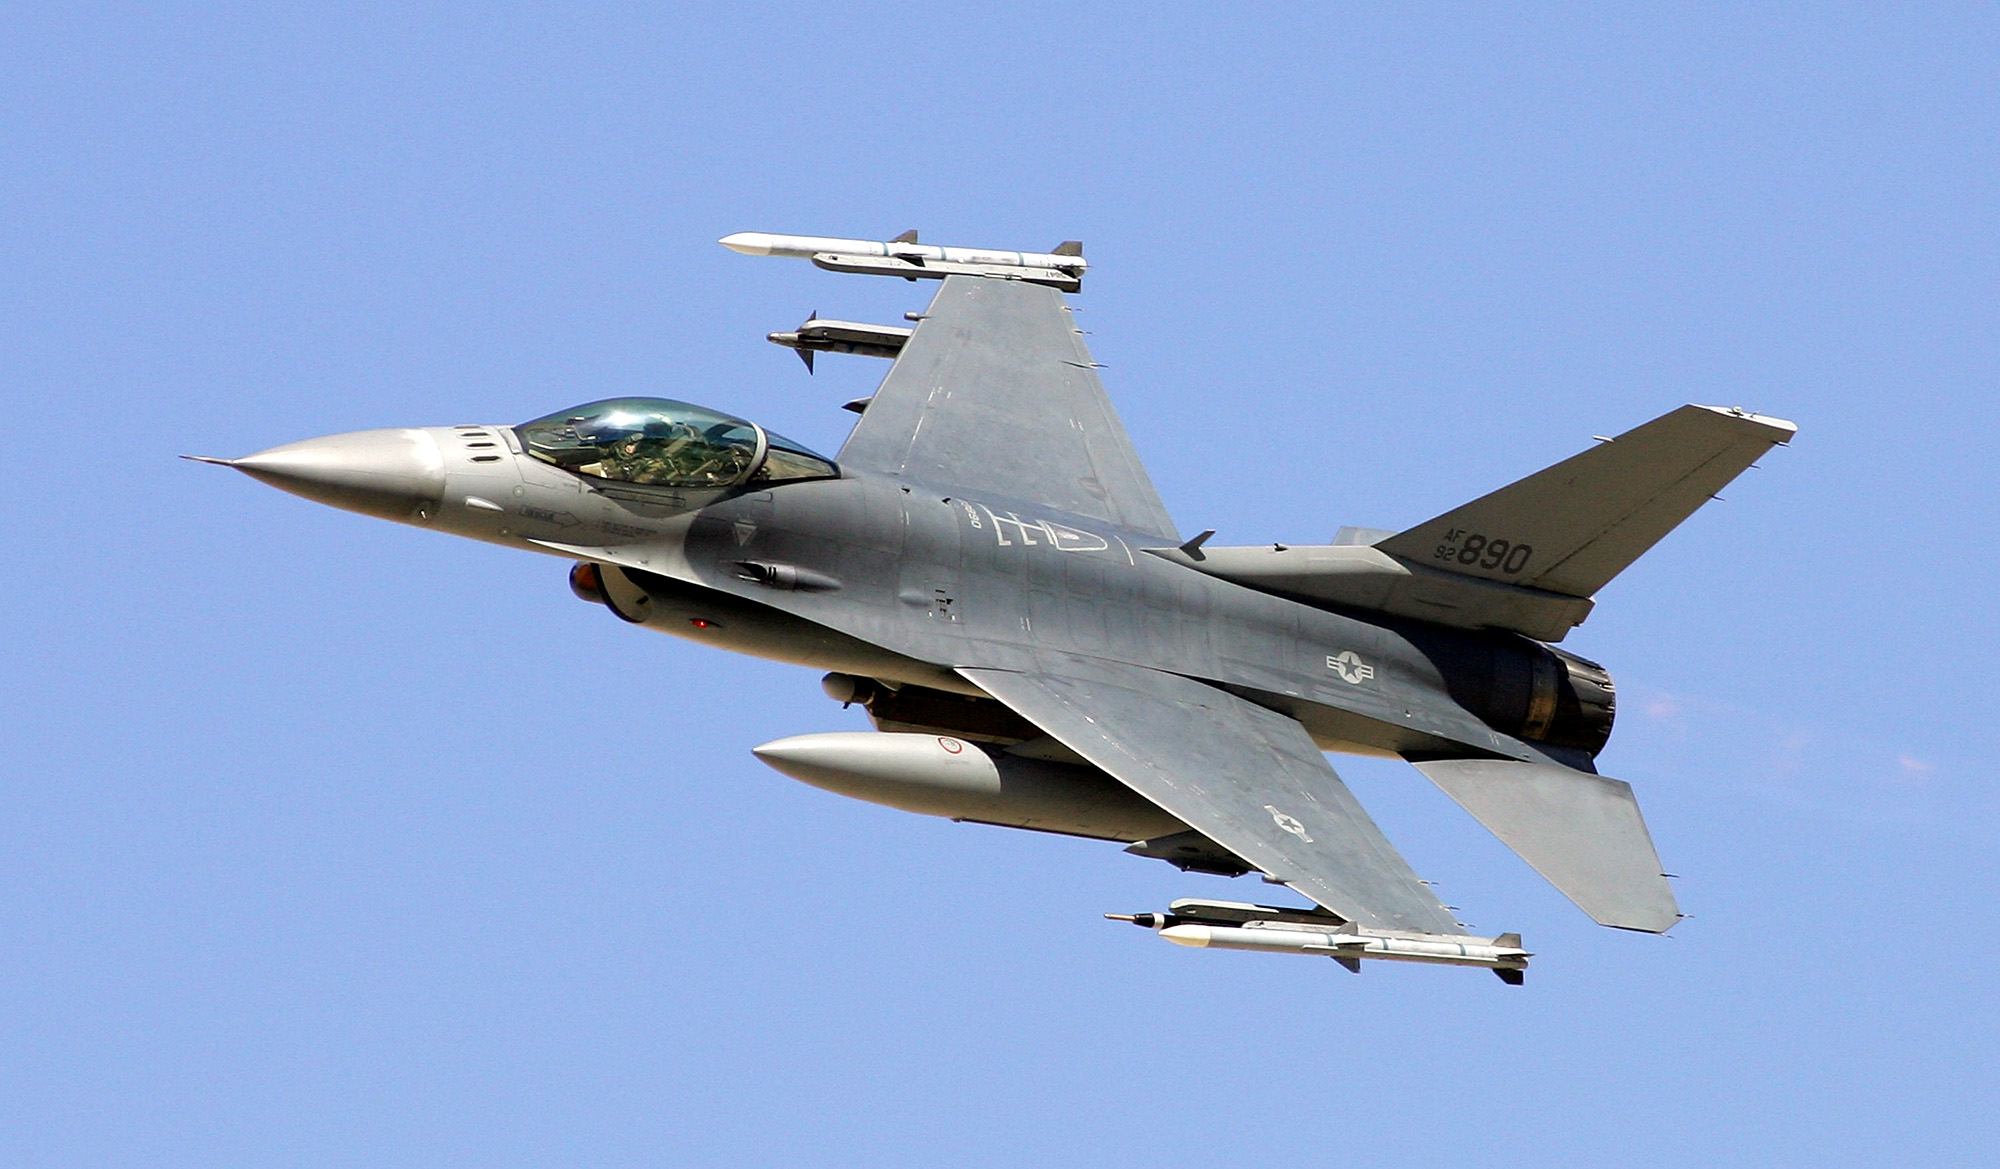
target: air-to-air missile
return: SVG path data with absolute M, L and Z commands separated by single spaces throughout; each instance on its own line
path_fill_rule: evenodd
M 808 258 L 821 269 L 838 272 L 898 276 L 911 280 L 959 275 L 1026 281 L 1070 292 L 1078 291 L 1086 265 L 1078 241 L 1064 241 L 1049 254 L 920 244 L 914 230 L 887 241 L 881 241 L 741 232 L 721 238 L 721 245 L 744 255 Z
M 913 334 L 914 329 L 847 321 L 818 319 L 816 313 L 794 331 L 777 331 L 766 334 L 768 341 L 797 351 L 809 371 L 814 371 L 814 353 L 819 352 L 835 352 L 895 359 Z
M 1356 974 L 1363 959 L 1488 968 L 1509 984 L 1520 984 L 1530 955 L 1517 932 L 1486 938 L 1365 929 L 1322 910 L 1300 910 L 1233 902 L 1184 899 L 1173 902 L 1167 913 L 1107 914 L 1108 918 L 1156 930 L 1161 938 L 1188 947 L 1330 956 Z

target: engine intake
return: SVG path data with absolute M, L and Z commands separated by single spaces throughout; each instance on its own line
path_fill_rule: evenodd
M 579 599 L 592 603 L 609 605 L 600 568 L 595 562 L 579 561 L 570 569 L 569 584 L 572 591 Z

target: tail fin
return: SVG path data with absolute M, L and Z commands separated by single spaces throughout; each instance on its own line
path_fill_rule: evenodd
M 1581 598 L 1593 595 L 1774 445 L 1787 443 L 1797 431 L 1793 423 L 1731 409 L 1690 404 L 1611 439 L 1594 448 L 1376 544 L 1379 550 L 1431 568 Z

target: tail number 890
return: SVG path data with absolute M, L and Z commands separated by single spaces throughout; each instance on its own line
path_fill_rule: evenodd
M 1434 560 L 1451 562 L 1468 567 L 1477 567 L 1510 575 L 1519 575 L 1533 556 L 1533 546 L 1504 539 L 1492 539 L 1482 534 L 1455 528 L 1448 531 L 1434 553 Z

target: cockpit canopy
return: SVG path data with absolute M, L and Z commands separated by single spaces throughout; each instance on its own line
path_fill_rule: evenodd
M 721 489 L 748 483 L 766 483 L 837 476 L 836 465 L 811 450 L 744 420 L 671 399 L 623 398 L 585 404 L 526 423 L 515 429 L 526 451 L 534 457 L 573 472 L 609 480 L 668 487 Z

